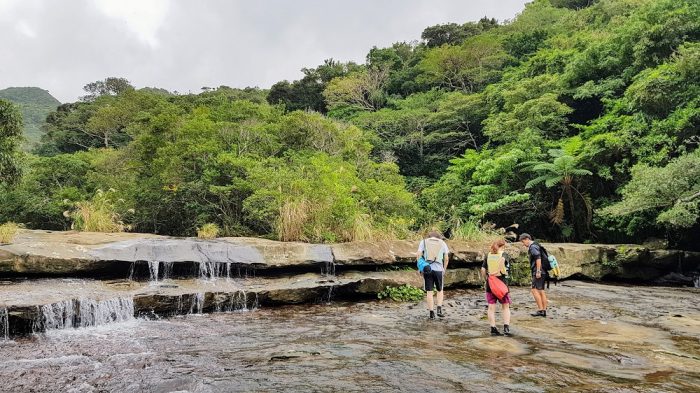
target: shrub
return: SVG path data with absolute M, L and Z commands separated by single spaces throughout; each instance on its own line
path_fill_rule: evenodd
M 382 291 L 377 294 L 378 298 L 381 299 L 389 298 L 393 300 L 393 301 L 402 302 L 418 301 L 422 300 L 424 296 L 424 292 L 422 289 L 406 284 L 399 287 L 388 286 Z
M 7 243 L 12 243 L 17 232 L 20 227 L 21 226 L 13 222 L 7 222 L 7 223 L 0 225 L 0 243 L 6 244 Z
M 77 202 L 73 211 L 66 212 L 67 216 L 72 218 L 73 222 L 70 228 L 80 231 L 112 233 L 117 232 L 123 232 L 130 227 L 124 224 L 119 213 L 117 213 L 118 204 L 123 202 L 120 198 L 115 201 L 112 197 L 117 192 L 111 188 L 106 192 L 98 190 L 93 198 L 88 201 Z
M 220 233 L 220 229 L 218 225 L 214 223 L 206 223 L 197 229 L 197 237 L 201 239 L 213 239 L 218 237 Z

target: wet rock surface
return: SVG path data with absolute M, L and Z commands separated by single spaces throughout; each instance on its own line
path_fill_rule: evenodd
M 489 337 L 485 313 L 485 300 L 480 290 L 447 291 L 447 318 L 429 322 L 422 304 L 369 301 L 357 303 L 337 302 L 175 317 L 167 319 L 139 319 L 97 327 L 59 330 L 0 343 L 0 391 L 17 392 L 52 391 L 91 392 L 105 391 L 184 392 L 291 391 L 418 391 L 496 391 L 691 392 L 700 390 L 700 306 L 697 302 L 700 289 L 620 286 L 568 281 L 550 290 L 550 311 L 547 319 L 529 317 L 533 303 L 527 289 L 512 288 L 514 337 Z
M 205 240 L 130 233 L 109 234 L 78 232 L 58 232 L 22 230 L 12 244 L 0 245 L 0 277 L 57 277 L 123 278 L 133 273 L 135 263 L 138 271 L 149 273 L 146 263 L 170 264 L 175 273 L 183 276 L 212 275 L 211 268 L 252 269 L 270 275 L 306 273 L 327 269 L 371 271 L 388 268 L 409 268 L 414 266 L 416 241 L 402 241 L 358 242 L 328 245 L 289 243 L 253 238 L 225 238 Z M 558 243 L 544 245 L 560 260 L 563 277 L 584 277 L 595 280 L 621 281 L 684 285 L 691 285 L 700 274 L 700 253 L 675 250 L 653 250 L 637 245 L 613 245 Z M 488 245 L 466 242 L 448 241 L 451 251 L 451 267 L 478 269 Z M 518 279 L 522 284 L 529 280 L 525 250 L 516 244 L 508 246 L 508 252 L 514 256 L 517 270 L 523 272 Z

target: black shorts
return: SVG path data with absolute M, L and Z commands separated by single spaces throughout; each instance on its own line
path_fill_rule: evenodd
M 444 271 L 432 271 L 429 273 L 423 273 L 425 283 L 424 288 L 425 291 L 431 291 L 435 288 L 439 291 L 443 291 L 443 279 Z
M 544 273 L 539 277 L 541 278 L 536 278 L 536 277 L 533 273 L 532 278 L 532 288 L 535 289 L 540 290 L 544 290 L 545 288 L 545 284 L 546 278 Z

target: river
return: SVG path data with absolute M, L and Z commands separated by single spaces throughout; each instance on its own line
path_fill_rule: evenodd
M 699 289 L 619 286 L 567 281 L 550 290 L 551 310 L 547 320 L 530 317 L 532 301 L 526 288 L 514 288 L 513 338 L 489 337 L 485 317 L 483 293 L 472 289 L 447 292 L 447 318 L 429 322 L 421 304 L 371 301 L 355 303 L 337 302 L 307 306 L 290 306 L 244 311 L 185 316 L 154 320 L 139 319 L 96 327 L 60 330 L 0 342 L 0 392 L 145 392 L 336 391 L 359 392 L 518 391 L 683 392 L 700 391 L 700 312 Z

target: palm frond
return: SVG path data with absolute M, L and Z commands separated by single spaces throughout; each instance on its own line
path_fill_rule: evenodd
M 545 182 L 548 178 L 548 176 L 547 175 L 543 175 L 529 181 L 526 185 L 525 188 L 528 189 L 533 187 L 541 183 Z

